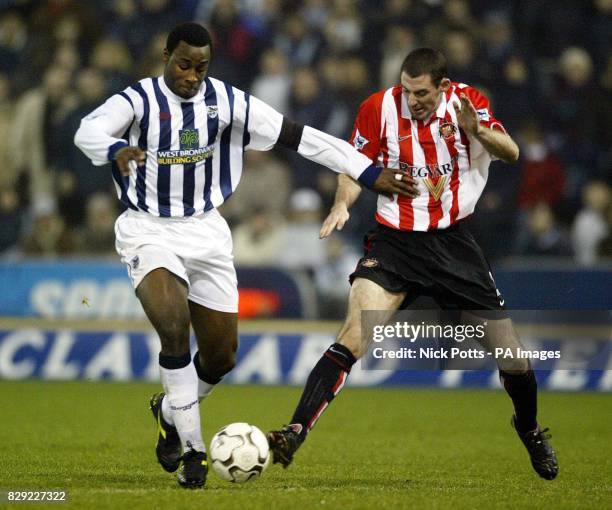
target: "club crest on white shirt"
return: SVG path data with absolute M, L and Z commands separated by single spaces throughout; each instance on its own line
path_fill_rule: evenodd
M 210 119 L 213 119 L 217 117 L 218 115 L 218 107 L 217 105 L 213 105 L 211 106 L 207 106 L 207 114 Z
M 364 148 L 369 142 L 369 140 L 368 140 L 361 135 L 357 129 L 353 141 L 353 143 L 356 149 L 360 150 Z

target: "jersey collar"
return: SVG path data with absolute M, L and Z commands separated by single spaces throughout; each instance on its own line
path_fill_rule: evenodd
M 163 75 L 159 77 L 158 81 L 160 88 L 164 95 L 176 102 L 191 102 L 195 103 L 203 99 L 205 94 L 206 88 L 206 80 L 203 81 L 197 94 L 191 98 L 184 98 L 177 95 L 169 89 L 165 82 Z
M 439 119 L 444 119 L 446 115 L 447 107 L 447 102 L 446 93 L 442 93 L 442 97 L 439 105 L 435 112 L 434 116 Z M 401 114 L 402 118 L 408 119 L 412 119 L 412 115 L 411 115 L 405 95 L 402 92 L 401 97 Z M 425 123 L 428 123 L 433 119 L 431 118 Z

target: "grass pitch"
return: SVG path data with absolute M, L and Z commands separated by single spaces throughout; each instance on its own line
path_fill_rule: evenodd
M 148 397 L 160 386 L 140 383 L 4 382 L 0 382 L 1 437 L 0 446 L 0 489 L 68 489 L 69 503 L 58 503 L 58 508 L 150 509 L 155 508 L 236 509 L 437 508 L 573 508 L 612 508 L 612 395 L 544 393 L 540 396 L 540 415 L 543 426 L 551 426 L 561 470 L 555 482 L 542 481 L 532 470 L 526 453 L 509 424 L 511 404 L 502 391 L 357 389 L 346 388 L 325 414 L 287 471 L 273 464 L 260 480 L 241 486 L 223 482 L 210 472 L 206 490 L 190 491 L 179 488 L 174 475 L 163 472 L 154 455 L 155 426 L 148 408 Z M 266 430 L 286 423 L 300 394 L 300 388 L 237 386 L 219 386 L 202 408 L 204 433 L 207 443 L 219 427 L 235 421 L 248 421 Z M 41 508 L 42 504 L 0 504 L 0 508 Z

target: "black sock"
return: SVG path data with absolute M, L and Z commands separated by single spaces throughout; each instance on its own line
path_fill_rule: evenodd
M 164 368 L 169 369 L 178 369 L 186 367 L 191 361 L 191 356 L 189 352 L 177 357 L 164 355 L 160 351 L 159 356 L 159 365 Z
M 291 422 L 292 425 L 298 424 L 302 426 L 297 431 L 303 439 L 316 422 L 324 410 L 339 392 L 344 384 L 353 364 L 357 361 L 349 349 L 338 343 L 334 343 L 324 354 L 309 374 L 305 387 Z
M 536 417 L 537 413 L 537 382 L 533 370 L 529 369 L 526 373 L 516 374 L 500 371 L 500 378 L 505 389 L 512 400 L 514 407 L 516 419 L 516 427 L 519 432 L 524 433 L 536 429 L 537 425 Z

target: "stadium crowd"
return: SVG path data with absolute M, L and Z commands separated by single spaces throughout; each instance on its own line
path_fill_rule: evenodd
M 162 73 L 161 55 L 168 29 L 182 20 L 198 20 L 210 29 L 215 41 L 211 75 L 252 93 L 292 118 L 347 139 L 360 103 L 372 93 L 397 83 L 401 61 L 411 49 L 421 46 L 439 47 L 448 57 L 451 79 L 478 87 L 490 97 L 496 115 L 521 144 L 521 159 L 515 167 L 495 162 L 471 227 L 492 261 L 516 255 L 565 257 L 582 265 L 593 265 L 612 256 L 612 128 L 612 0 L 232 0 L 6 0 L 0 3 L 0 204 L 0 251 L 5 257 L 86 255 L 114 256 L 113 223 L 120 209 L 108 167 L 93 167 L 71 141 L 81 119 L 109 96 L 139 79 Z M 362 236 L 373 221 L 375 195 L 363 193 L 341 235 L 323 242 L 318 239 L 319 226 L 334 198 L 336 175 L 290 153 L 276 150 L 268 153 L 249 153 L 241 186 L 222 211 L 234 229 L 236 264 L 308 268 L 323 293 L 347 295 L 346 277 L 354 268 Z

